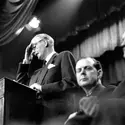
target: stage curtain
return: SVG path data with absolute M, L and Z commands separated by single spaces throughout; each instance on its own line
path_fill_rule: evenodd
M 89 28 L 87 32 L 88 36 L 81 42 L 76 45 L 72 50 L 73 53 L 77 61 L 80 58 L 84 57 L 88 57 L 88 56 L 96 58 L 102 62 L 104 73 L 103 81 L 105 85 L 110 84 L 114 84 L 116 85 L 125 78 L 125 61 L 124 56 L 123 58 L 124 52 L 125 40 L 122 39 L 123 34 L 125 31 L 125 19 L 123 15 L 125 14 L 124 10 L 120 13 L 114 13 L 106 19 L 102 21 L 98 22 L 94 25 Z M 116 49 L 117 48 L 119 49 Z
M 38 0 L 1 0 L 0 3 L 0 46 L 1 46 L 8 43 L 13 40 L 16 36 L 15 33 L 18 29 L 23 27 L 27 22 L 28 21 L 30 20 L 34 9 L 35 9 L 36 3 L 37 5 Z

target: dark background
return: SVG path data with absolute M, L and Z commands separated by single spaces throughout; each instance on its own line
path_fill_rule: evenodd
M 124 5 L 124 0 L 38 0 L 37 4 L 35 6 L 34 4 L 34 9 L 31 16 L 37 16 L 41 21 L 41 30 L 38 32 L 43 32 L 47 33 L 52 36 L 55 40 L 55 47 L 57 52 L 68 49 L 68 50 L 72 50 L 73 47 L 79 42 L 80 38 L 83 38 L 86 34 L 86 30 L 90 28 L 88 27 L 96 22 L 104 19 L 113 12 L 115 11 L 119 11 Z M 18 65 L 19 62 L 23 60 L 24 52 L 26 47 L 30 42 L 30 41 L 35 34 L 35 32 L 33 31 L 29 31 L 28 29 L 24 28 L 22 32 L 17 36 L 16 37 L 5 44 L 0 46 L 0 78 L 5 77 L 15 78 L 16 73 Z M 0 5 L 0 9 L 2 10 L 8 7 L 10 11 L 17 5 L 20 5 L 18 4 L 25 1 L 23 0 L 17 0 L 20 2 L 15 3 L 13 1 L 15 0 L 1 0 Z M 1 28 L 5 29 L 2 27 L 5 22 L 0 21 L 0 28 Z M 3 11 L 0 11 L 0 12 L 4 18 L 7 18 L 6 14 L 3 14 Z M 11 3 L 10 6 L 14 3 L 14 7 L 7 6 L 7 2 Z M 13 16 L 18 11 L 12 12 Z M 2 30 L 0 30 L 0 34 L 2 34 Z

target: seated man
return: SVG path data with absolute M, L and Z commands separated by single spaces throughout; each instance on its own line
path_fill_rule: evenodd
M 76 112 L 77 110 L 79 111 L 72 114 L 71 114 L 66 122 L 66 124 L 72 123 L 72 121 L 76 123 L 78 123 L 79 120 L 80 122 L 80 124 L 84 122 L 89 122 L 88 119 L 92 119 L 91 115 L 92 116 L 96 109 L 98 109 L 98 99 L 101 98 L 109 98 L 112 92 L 112 91 L 116 88 L 112 86 L 108 88 L 107 88 L 103 85 L 102 84 L 101 79 L 103 74 L 102 67 L 99 61 L 95 60 L 94 58 L 88 57 L 87 58 L 83 58 L 79 60 L 78 61 L 76 64 L 76 74 L 77 82 L 81 89 L 80 91 L 76 92 L 75 102 L 76 106 Z M 81 120 L 80 116 L 85 118 Z M 82 113 L 81 111 L 82 108 Z M 79 119 L 80 117 L 80 120 L 77 119 Z M 80 99 L 80 103 L 79 101 Z M 71 119 L 73 120 L 70 120 Z
M 83 97 L 80 101 L 80 111 L 78 112 L 76 112 L 70 115 L 68 119 L 65 123 L 65 125 L 97 125 L 124 125 L 125 123 L 125 100 L 121 98 L 117 98 L 103 99 L 99 100 L 95 97 L 94 97 L 90 96 L 92 97 L 87 97 L 83 99 Z
M 72 113 L 65 122 L 64 124 L 67 125 L 85 125 L 83 124 L 87 125 L 90 125 L 92 121 L 94 116 L 95 116 L 97 111 L 98 111 L 98 101 L 97 97 L 91 96 L 89 97 L 83 97 L 79 102 L 79 111 Z
M 80 87 L 85 91 L 86 96 L 95 95 L 96 95 L 102 91 L 102 89 L 103 91 L 105 87 L 102 85 L 101 80 L 103 72 L 102 69 L 101 65 L 98 61 L 93 58 L 87 57 L 89 58 L 83 58 L 78 61 L 76 65 L 76 72 L 77 82 Z
M 107 88 L 102 84 L 101 79 L 103 74 L 102 67 L 100 63 L 100 62 L 95 59 L 90 57 L 85 57 L 87 58 L 83 58 L 77 61 L 76 66 L 76 74 L 77 82 L 80 88 L 76 93 L 76 99 L 75 97 L 76 101 L 75 100 L 76 104 L 76 111 L 78 107 L 78 103 L 81 98 L 85 96 L 107 96 L 105 95 L 109 96 L 112 91 L 113 91 L 115 87 L 113 86 L 111 86 Z

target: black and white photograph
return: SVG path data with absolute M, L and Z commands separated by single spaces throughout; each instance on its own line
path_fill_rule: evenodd
M 125 125 L 125 47 L 125 0 L 0 0 L 0 125 Z

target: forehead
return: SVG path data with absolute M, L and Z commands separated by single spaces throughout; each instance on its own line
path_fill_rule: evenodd
M 32 44 L 38 43 L 39 41 L 43 39 L 43 37 L 37 36 L 35 36 L 31 41 Z
M 93 66 L 94 62 L 95 64 L 94 60 L 93 60 L 90 58 L 87 58 L 79 60 L 76 64 L 76 69 L 82 67 L 89 66 Z

